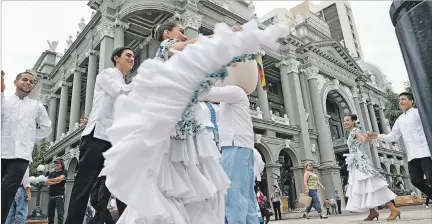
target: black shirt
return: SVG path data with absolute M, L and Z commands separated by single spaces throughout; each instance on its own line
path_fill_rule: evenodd
M 55 171 L 51 173 L 50 173 L 48 177 L 50 179 L 59 177 L 62 175 L 66 176 L 64 177 L 66 178 L 59 183 L 55 184 L 49 186 L 49 196 L 51 197 L 60 196 L 64 196 L 65 194 L 65 185 L 66 181 L 67 171 Z

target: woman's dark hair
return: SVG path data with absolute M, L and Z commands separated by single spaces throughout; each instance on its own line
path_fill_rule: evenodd
M 180 21 L 170 21 L 163 24 L 157 26 L 153 29 L 152 38 L 160 42 L 164 41 L 163 40 L 163 35 L 165 30 L 169 30 L 170 31 L 181 23 Z
M 347 114 L 349 115 L 344 115 L 350 117 L 351 120 L 353 121 L 357 121 L 357 119 L 358 119 L 356 114 Z
M 122 53 L 126 50 L 130 50 L 132 51 L 130 47 L 126 46 L 124 46 L 122 47 L 116 48 L 113 52 L 110 59 L 111 59 L 111 60 L 115 67 L 116 65 L 115 56 L 120 57 L 121 57 Z

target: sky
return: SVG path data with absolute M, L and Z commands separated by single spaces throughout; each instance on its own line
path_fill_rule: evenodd
M 92 11 L 87 5 L 87 1 L 1 1 L 1 65 L 6 74 L 6 94 L 13 94 L 13 80 L 18 73 L 32 68 L 42 52 L 48 49 L 47 40 L 54 41 L 59 41 L 57 51 L 63 54 L 69 34 L 75 38 L 81 18 L 85 18 L 86 24 L 90 19 Z M 407 73 L 396 36 L 389 15 L 390 1 L 350 1 L 365 60 L 378 66 L 387 77 L 396 92 L 403 92 L 403 83 L 408 80 Z M 302 1 L 255 1 L 257 16 L 262 15 L 274 8 L 291 8 Z

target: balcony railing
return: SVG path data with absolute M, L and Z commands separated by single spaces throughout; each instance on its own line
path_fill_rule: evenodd
M 290 120 L 286 114 L 285 113 L 283 117 L 281 117 L 277 115 L 272 113 L 272 111 L 270 111 L 270 120 L 275 121 L 273 122 L 286 125 L 290 125 Z M 257 107 L 255 111 L 255 109 L 250 109 L 250 113 L 251 117 L 258 119 L 263 119 L 263 113 L 259 107 Z

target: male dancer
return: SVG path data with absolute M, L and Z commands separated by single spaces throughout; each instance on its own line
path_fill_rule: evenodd
M 104 158 L 102 154 L 109 149 L 111 145 L 106 134 L 106 130 L 112 126 L 113 106 L 116 99 L 119 95 L 130 91 L 130 86 L 126 84 L 124 80 L 126 75 L 132 68 L 134 64 L 134 55 L 129 47 L 121 47 L 114 50 L 111 57 L 114 67 L 106 69 L 100 72 L 96 79 L 94 93 L 93 106 L 86 126 L 82 134 L 80 146 L 79 167 L 72 190 L 70 203 L 65 224 L 74 224 L 83 223 L 85 212 L 90 194 L 97 178 L 99 185 L 105 185 L 105 178 L 98 178 L 104 164 Z M 110 195 L 109 191 L 106 193 L 99 195 L 98 205 L 94 207 L 96 211 L 105 211 L 107 206 Z
M 22 181 L 27 168 L 32 159 L 32 152 L 35 144 L 48 136 L 51 132 L 51 122 L 44 106 L 38 101 L 28 98 L 28 94 L 33 90 L 35 84 L 35 80 L 33 75 L 27 72 L 20 73 L 16 77 L 14 84 L 16 88 L 14 96 L 2 96 L 5 88 L 4 79 L 5 72 L 1 71 L 1 96 L 2 100 L 1 121 L 1 176 L 2 180 L 1 185 L 1 223 L 5 223 L 7 217 L 15 195 Z
M 399 95 L 399 103 L 403 112 L 396 121 L 390 133 L 377 135 L 376 133 L 368 133 L 369 137 L 376 138 L 381 141 L 391 142 L 395 142 L 402 136 L 406 146 L 408 161 L 408 167 L 412 184 L 429 197 L 432 197 L 432 189 L 423 178 L 424 174 L 428 180 L 432 180 L 432 160 L 430 150 L 424 132 L 419 114 L 417 108 L 413 108 L 414 99 L 412 93 L 404 92 Z

